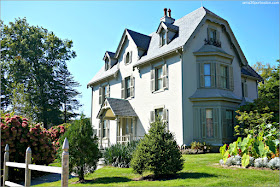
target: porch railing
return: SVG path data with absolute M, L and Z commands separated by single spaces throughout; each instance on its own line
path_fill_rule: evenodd
M 117 137 L 117 143 L 123 144 L 126 143 L 130 142 L 134 140 L 138 140 L 143 138 L 145 136 L 134 136 L 131 134 L 126 134 L 128 135 L 118 136 Z

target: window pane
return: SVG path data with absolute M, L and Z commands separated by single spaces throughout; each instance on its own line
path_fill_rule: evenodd
M 162 68 L 163 67 L 157 69 L 157 78 L 161 78 L 162 76 Z
M 159 117 L 159 119 L 162 119 L 163 113 L 163 109 L 161 108 L 162 109 L 157 109 L 155 110 L 156 116 L 157 117 Z
M 156 70 L 156 90 L 159 90 L 163 88 L 163 84 L 162 77 L 163 76 L 162 67 L 158 68 Z
M 131 118 L 130 122 L 131 120 L 131 129 L 130 133 L 134 134 L 133 133 L 133 120 Z
M 130 119 L 126 119 L 126 134 L 129 134 L 129 125 L 128 120 Z
M 210 64 L 204 64 L 204 75 L 211 75 L 210 70 Z
M 213 121 L 213 110 L 211 109 L 206 109 L 206 126 L 207 138 L 213 138 L 214 136 Z
M 158 90 L 162 89 L 163 85 L 162 87 L 163 82 L 162 79 L 159 79 L 157 82 L 157 90 Z
M 210 76 L 206 76 L 204 77 L 205 87 L 210 87 L 211 85 L 211 77 Z
M 162 45 L 165 45 L 166 43 L 166 35 L 165 31 L 162 31 L 161 37 L 162 43 Z
M 125 63 L 129 63 L 130 59 L 129 58 L 130 56 L 128 51 L 126 55 L 126 59 Z
M 125 86 L 126 94 L 126 98 L 130 97 L 130 77 L 126 77 L 128 78 L 125 78 Z
M 214 30 L 210 30 L 210 40 L 212 41 L 216 41 L 216 31 Z
M 107 90 L 107 86 L 104 86 L 104 94 L 106 98 Z

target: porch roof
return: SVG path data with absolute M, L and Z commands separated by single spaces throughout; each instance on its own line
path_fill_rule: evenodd
M 112 98 L 106 98 L 98 113 L 97 118 L 100 118 L 103 113 L 106 112 L 105 115 L 105 119 L 106 117 L 107 111 L 110 110 L 112 111 L 114 117 L 120 116 L 127 117 L 137 117 L 137 115 L 131 105 L 129 101 L 128 100 Z M 112 115 L 111 115 L 107 117 L 110 117 L 111 119 Z M 111 112 L 107 113 L 110 114 L 110 113 Z

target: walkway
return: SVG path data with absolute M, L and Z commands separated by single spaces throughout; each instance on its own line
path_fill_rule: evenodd
M 33 179 L 31 181 L 31 185 L 36 185 L 40 184 L 45 183 L 53 182 L 61 180 L 61 174 L 49 174 L 47 175 Z M 104 167 L 104 158 L 100 158 L 98 164 L 97 162 L 97 167 L 96 171 L 97 170 L 101 168 Z M 77 175 L 73 173 L 72 173 L 69 178 L 73 178 L 78 176 Z

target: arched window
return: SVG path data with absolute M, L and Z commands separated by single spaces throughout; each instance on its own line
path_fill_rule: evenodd
M 161 46 L 162 46 L 166 44 L 167 43 L 166 36 L 166 31 L 164 30 L 163 29 L 160 35 L 161 37 L 161 44 L 160 42 Z
M 127 52 L 125 58 L 125 64 L 127 64 L 131 63 L 131 56 L 132 52 Z

